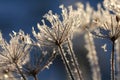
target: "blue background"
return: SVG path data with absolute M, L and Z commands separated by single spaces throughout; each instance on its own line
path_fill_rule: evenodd
M 32 26 L 36 27 L 37 23 L 40 22 L 41 22 L 42 16 L 50 10 L 51 10 L 55 13 L 61 14 L 60 13 L 59 5 L 64 4 L 66 6 L 70 5 L 74 5 L 75 2 L 83 2 L 81 3 L 86 4 L 86 2 L 89 2 L 91 6 L 95 8 L 96 10 L 97 3 L 102 3 L 102 0 L 0 0 L 0 30 L 2 31 L 3 35 L 4 38 L 9 39 L 9 33 L 13 32 L 12 31 L 12 30 L 16 31 L 20 31 L 18 30 L 21 29 L 25 31 L 25 33 L 27 33 L 31 34 L 32 28 Z M 53 65 L 51 65 L 49 70 L 45 70 L 39 74 L 39 79 L 42 80 L 66 80 L 66 72 L 64 66 L 60 57 L 61 56 L 56 56 L 58 57 L 54 60 Z M 109 62 L 110 54 L 105 55 L 103 54 L 98 54 L 100 59 L 99 61 L 101 66 L 102 80 L 110 80 L 110 67 Z M 96 40 L 96 45 L 100 46 L 102 45 L 97 43 L 103 43 L 102 41 Z M 90 78 L 90 72 L 86 73 Z M 86 66 L 86 62 L 85 64 L 83 59 L 84 67 Z M 99 53 L 104 53 L 103 51 L 99 51 Z M 85 57 L 84 55 L 81 56 Z M 91 78 L 88 79 L 91 80 Z M 106 41 L 105 43 L 107 43 Z M 88 62 L 87 63 L 88 65 Z

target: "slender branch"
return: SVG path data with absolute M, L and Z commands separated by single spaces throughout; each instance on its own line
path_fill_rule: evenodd
M 114 72 L 115 72 L 114 68 L 115 69 L 114 65 L 115 63 L 114 59 L 115 55 L 114 56 L 115 52 L 114 48 L 115 44 L 115 41 L 113 39 L 112 43 L 113 42 L 112 46 L 112 50 L 111 59 L 111 80 L 115 80 L 115 76 L 114 78 L 115 74 Z
M 61 56 L 66 67 L 70 76 L 72 80 L 74 80 L 74 78 L 72 74 L 72 72 L 68 63 L 67 64 L 67 60 L 65 56 L 64 57 L 64 53 L 62 49 L 61 45 L 58 45 L 59 50 L 61 54 Z
M 40 71 L 43 71 L 46 67 L 49 63 L 50 65 L 50 61 L 51 63 L 55 58 L 57 54 L 55 53 L 53 54 L 52 55 L 49 59 L 41 69 Z
M 73 60 L 73 62 L 75 66 L 80 80 L 83 80 L 79 67 L 76 59 L 75 60 L 75 55 L 70 45 L 70 42 L 68 38 L 68 48 L 69 46 L 71 56 Z
M 26 78 L 23 74 L 18 65 L 15 61 L 14 63 L 18 71 L 24 80 L 26 80 Z

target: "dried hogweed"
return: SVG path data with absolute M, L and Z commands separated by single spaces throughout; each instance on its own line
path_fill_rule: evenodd
M 60 20 L 58 15 L 56 13 L 55 15 L 51 13 L 53 12 L 49 11 L 49 13 L 44 16 L 51 24 L 52 27 L 46 25 L 44 21 L 45 20 L 42 20 L 43 24 L 43 25 L 38 24 L 38 26 L 37 24 L 39 30 L 41 31 L 37 34 L 36 33 L 33 27 L 33 34 L 36 38 L 36 39 L 40 41 L 38 42 L 42 45 L 49 46 L 53 46 L 60 45 L 66 43 L 67 39 L 68 38 L 70 37 L 73 29 L 73 22 L 72 18 L 69 19 L 68 15 L 67 18 L 68 19 L 64 19 L 63 17 L 63 21 Z M 62 15 L 65 16 L 66 16 L 66 15 Z
M 61 21 L 59 17 L 56 13 L 55 15 L 51 12 L 53 11 L 49 11 L 48 14 L 47 13 L 44 17 L 50 22 L 51 26 L 47 26 L 44 21 L 45 20 L 42 20 L 43 24 L 44 25 L 39 25 L 38 23 L 38 29 L 41 31 L 37 34 L 34 29 L 33 27 L 33 34 L 41 45 L 55 47 L 53 48 L 58 48 L 58 49 L 63 60 L 67 69 L 68 73 L 69 73 L 72 80 L 74 80 L 74 78 L 71 70 L 73 70 L 70 67 L 69 62 L 66 57 L 65 52 L 64 54 L 64 49 L 61 47 L 66 44 L 67 41 L 68 43 L 68 38 L 71 37 L 73 31 L 75 27 L 75 26 L 79 26 L 80 25 L 75 25 L 80 23 L 79 22 L 79 21 L 75 23 L 75 19 L 78 19 L 76 14 L 71 11 L 73 11 L 71 6 L 70 8 L 69 6 L 69 11 L 65 8 L 63 6 L 59 6 L 62 8 L 62 19 Z
M 56 55 L 55 50 L 52 54 L 51 56 L 49 53 L 48 53 L 44 51 L 40 48 L 41 47 L 37 45 L 33 45 L 31 51 L 30 50 L 29 60 L 26 62 L 27 63 L 22 66 L 24 74 L 26 74 L 28 76 L 33 76 L 34 78 L 34 80 L 38 80 L 37 76 L 40 72 L 46 68 L 49 68 L 50 64 L 52 64 L 52 62 L 55 58 Z
M 111 41 L 112 43 L 112 47 L 111 62 L 111 80 L 114 80 L 115 78 L 114 74 L 115 76 L 114 70 L 115 72 L 114 61 L 114 54 L 115 50 L 114 52 L 115 41 L 120 37 L 120 20 L 119 16 L 114 15 L 116 14 L 111 14 L 109 11 L 101 9 L 100 14 L 102 14 L 95 19 L 95 23 L 96 23 L 98 27 L 96 28 L 99 28 L 95 30 L 94 34 L 98 37 L 107 39 Z
M 97 26 L 100 26 L 96 28 L 98 28 L 99 29 L 95 30 L 95 35 L 99 37 L 108 39 L 112 41 L 113 41 L 117 40 L 120 36 L 120 26 L 119 17 L 115 15 L 110 14 L 106 14 L 106 16 L 103 16 L 103 19 L 100 19 L 100 18 L 96 20 L 96 22 Z M 106 19 L 108 20 L 105 20 Z
M 22 30 L 20 30 L 19 33 L 17 33 L 13 31 L 14 34 L 12 34 L 14 35 L 10 34 L 11 38 L 9 42 L 8 42 L 1 37 L 3 36 L 1 36 L 0 51 L 0 66 L 2 67 L 11 65 L 9 66 L 16 68 L 20 74 L 23 78 L 25 80 L 26 80 L 26 79 L 22 72 L 20 68 L 21 68 L 21 64 L 24 64 L 27 59 L 26 57 L 29 53 L 30 47 L 31 46 L 27 44 L 30 43 L 30 38 L 27 34 L 26 36 Z

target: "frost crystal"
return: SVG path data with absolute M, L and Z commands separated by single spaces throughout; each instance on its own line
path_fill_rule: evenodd
M 103 52 L 107 52 L 106 46 L 108 45 L 106 44 L 105 44 L 102 46 L 100 47 L 105 51 Z
M 120 16 L 120 0 L 104 0 L 104 4 L 105 8 L 109 9 L 110 10 L 111 10 L 117 14 L 119 14 Z

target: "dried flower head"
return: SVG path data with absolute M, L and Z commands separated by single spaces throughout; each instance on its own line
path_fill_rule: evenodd
M 2 67 L 3 66 L 10 65 L 15 63 L 19 64 L 24 63 L 26 59 L 26 55 L 28 54 L 30 49 L 30 44 L 29 46 L 26 40 L 28 40 L 27 37 L 28 39 L 28 35 L 23 34 L 23 31 L 21 30 L 20 29 L 19 33 L 17 33 L 13 31 L 13 35 L 11 34 L 10 33 L 11 38 L 9 42 L 6 41 L 6 39 L 5 41 L 1 35 L 0 51 L 0 66 Z M 23 39 L 24 37 L 24 41 Z M 20 35 L 21 34 L 23 35 Z
M 37 24 L 39 30 L 41 31 L 38 33 L 35 32 L 34 27 L 33 30 L 33 34 L 39 42 L 41 45 L 52 46 L 60 45 L 66 43 L 68 37 L 70 37 L 75 27 L 76 26 L 80 26 L 76 24 L 79 24 L 79 20 L 76 21 L 77 18 L 78 20 L 76 13 L 72 13 L 75 11 L 71 8 L 73 7 L 69 7 L 69 10 L 66 9 L 66 7 L 65 9 L 63 5 L 61 5 L 60 8 L 62 8 L 62 19 L 60 19 L 60 16 L 56 14 L 53 14 L 52 11 L 50 11 L 43 17 L 45 18 L 50 22 L 51 26 L 48 26 L 46 25 L 44 20 L 42 20 L 43 24 L 43 25 L 38 24 L 38 26 Z
M 116 14 L 111 14 L 109 11 L 105 10 L 101 10 L 101 13 L 98 13 L 102 15 L 98 16 L 99 17 L 95 20 L 94 21 L 97 25 L 95 26 L 98 26 L 96 30 L 94 31 L 95 35 L 99 36 L 98 37 L 110 39 L 110 40 L 114 41 L 120 37 L 120 27 L 119 16 L 114 15 Z

